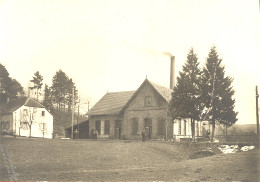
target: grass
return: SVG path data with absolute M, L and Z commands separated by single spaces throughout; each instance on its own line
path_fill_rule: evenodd
M 140 142 L 136 141 L 127 143 L 116 140 L 102 141 L 81 140 L 77 141 L 73 140 L 61 140 L 35 139 L 19 138 L 15 139 L 11 138 L 3 138 L 0 143 L 3 147 L 6 153 L 9 153 L 12 163 L 16 167 L 15 172 L 19 174 L 18 180 L 64 180 L 103 181 L 179 181 L 218 181 L 223 179 L 227 181 L 238 180 L 246 180 L 253 181 L 257 179 L 257 171 L 255 150 L 243 153 L 224 155 L 216 155 L 204 158 L 190 160 L 190 156 L 196 152 L 210 147 L 216 154 L 220 153 L 217 149 L 209 144 L 180 143 L 176 144 L 161 142 Z M 0 180 L 10 180 L 2 156 L 0 154 Z

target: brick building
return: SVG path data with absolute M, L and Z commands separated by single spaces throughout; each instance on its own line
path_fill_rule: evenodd
M 136 91 L 114 92 L 105 94 L 91 109 L 88 113 L 89 119 L 89 128 L 97 130 L 99 138 L 106 138 L 129 139 L 140 139 L 140 133 L 145 130 L 148 138 L 158 139 L 167 137 L 168 139 L 173 137 L 173 125 L 170 117 L 167 115 L 168 111 L 169 102 L 171 98 L 171 94 L 172 90 L 168 88 L 160 86 L 152 82 L 146 79 Z

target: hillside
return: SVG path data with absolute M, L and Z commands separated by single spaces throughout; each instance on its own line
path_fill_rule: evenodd
M 53 130 L 54 135 L 63 136 L 65 136 L 65 128 L 71 126 L 72 116 L 71 117 L 71 112 L 67 112 L 55 110 L 52 113 L 54 117 L 54 132 Z M 80 115 L 78 119 L 77 114 L 76 113 L 74 119 L 75 119 L 74 123 L 76 124 L 77 122 L 77 118 L 79 123 L 86 120 L 87 118 L 86 116 L 82 115 Z

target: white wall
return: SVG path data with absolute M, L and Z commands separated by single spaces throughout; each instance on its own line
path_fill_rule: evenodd
M 32 125 L 31 132 L 31 136 L 33 137 L 52 138 L 53 132 L 53 116 L 44 108 L 36 108 L 36 112 L 33 115 L 35 119 Z M 28 113 L 33 110 L 34 109 L 26 106 L 23 106 L 19 108 L 14 112 L 13 113 L 13 126 L 14 130 L 13 131 L 17 134 L 15 135 L 25 136 L 29 137 L 30 133 L 30 131 L 29 126 L 25 127 L 25 125 L 20 125 L 21 123 L 20 121 L 25 122 L 23 121 L 27 121 L 24 116 L 24 109 L 27 109 Z M 44 131 L 42 130 L 43 122 L 45 125 L 46 126 Z M 44 116 L 42 116 L 42 111 L 46 112 Z M 26 115 L 28 116 L 30 114 Z
M 174 125 L 174 129 L 173 133 L 175 137 L 175 138 L 178 142 L 180 138 L 184 138 L 191 137 L 192 133 L 191 128 L 191 123 L 189 119 L 186 119 L 186 135 L 184 135 L 185 133 L 184 128 L 185 130 L 184 125 L 184 119 L 180 119 L 182 120 L 175 120 Z M 197 124 L 197 120 L 195 123 L 195 135 L 196 137 L 199 132 L 199 136 L 202 136 L 203 134 L 202 129 L 204 126 L 199 122 L 198 126 Z M 179 126 L 181 123 L 181 134 L 179 134 Z

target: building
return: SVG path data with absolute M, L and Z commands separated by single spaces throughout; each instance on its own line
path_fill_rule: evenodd
M 21 98 L 9 101 L 4 106 L 5 113 L 1 113 L 3 121 L 4 122 L 6 123 L 3 128 L 6 131 L 13 135 L 29 137 L 30 135 L 30 125 L 31 127 L 31 137 L 52 138 L 53 138 L 53 117 L 52 115 L 43 105 L 36 101 L 31 98 L 23 97 Z
M 91 109 L 88 113 L 89 121 L 89 129 L 97 130 L 99 138 L 131 139 L 140 139 L 140 134 L 144 129 L 147 137 L 147 138 L 154 139 L 173 139 L 177 141 L 185 140 L 189 140 L 192 138 L 191 129 L 191 125 L 189 119 L 177 119 L 173 121 L 169 114 L 168 109 L 174 85 L 175 70 L 175 57 L 171 55 L 170 80 L 170 88 L 163 87 L 152 82 L 146 79 L 144 81 L 136 91 L 130 91 L 106 93 Z M 197 137 L 201 136 L 204 129 L 200 121 L 195 124 L 195 136 Z
M 89 128 L 89 120 L 86 120 L 77 124 L 73 125 L 73 129 L 74 133 L 77 129 L 78 133 L 78 139 L 88 139 L 90 138 L 89 131 L 90 131 Z M 67 127 L 65 130 L 65 134 L 66 138 L 71 138 L 71 133 L 72 127 L 70 126 L 71 127 Z M 75 136 L 73 137 L 76 138 Z M 75 135 L 75 133 L 73 134 Z
M 148 138 L 158 139 L 171 138 L 173 137 L 173 125 L 170 117 L 167 113 L 172 90 L 168 88 L 160 86 L 146 79 L 136 91 L 114 92 L 105 94 L 91 109 L 88 113 L 89 119 L 89 128 L 97 130 L 99 138 L 133 139 L 139 139 L 141 131 L 145 130 Z

